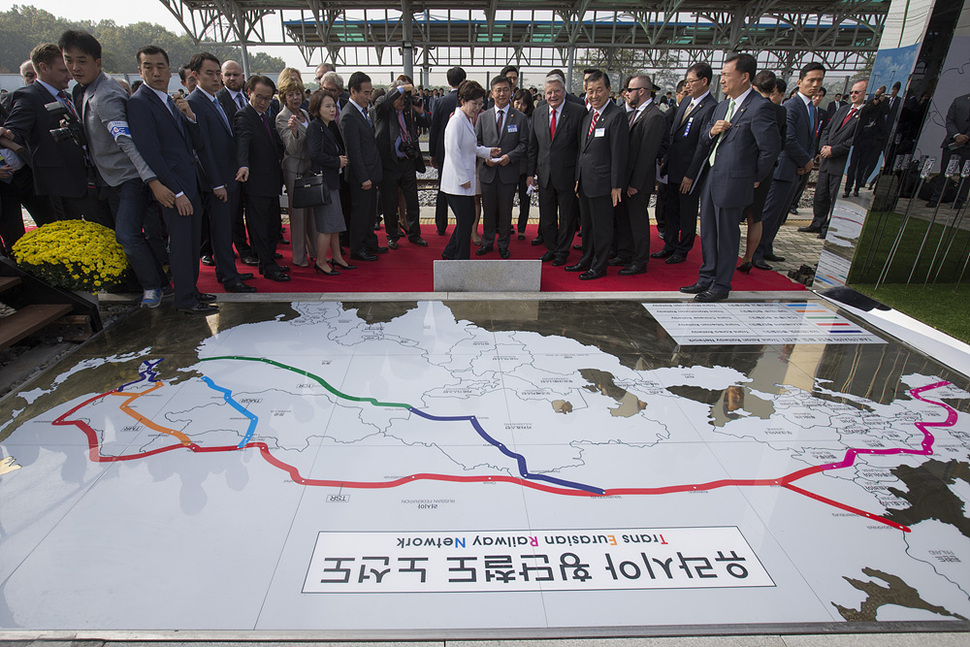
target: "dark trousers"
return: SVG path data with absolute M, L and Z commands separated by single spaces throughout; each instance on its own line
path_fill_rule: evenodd
M 575 233 L 578 214 L 578 199 L 572 186 L 562 191 L 557 190 L 553 184 L 539 187 L 539 233 L 542 238 L 547 249 L 555 255 L 557 259 L 563 260 L 568 257 Z
M 107 201 L 86 193 L 80 197 L 58 196 L 49 196 L 57 220 L 78 219 L 82 218 L 87 221 L 96 223 L 111 229 L 115 227 L 114 219 Z
M 614 209 L 611 195 L 590 197 L 585 195 L 580 184 L 579 199 L 579 204 L 583 237 L 582 245 L 583 249 L 579 264 L 597 273 L 605 273 L 608 263 L 608 259 L 613 242 L 614 220 Z
M 874 142 L 859 142 L 852 149 L 847 175 L 848 177 L 845 189 L 846 194 L 853 189 L 857 190 L 865 186 L 866 181 L 877 163 L 880 150 L 879 146 Z
M 693 247 L 696 237 L 697 222 L 699 209 L 700 187 L 694 187 L 693 191 L 687 194 L 680 193 L 680 183 L 668 184 L 665 203 L 665 214 L 666 224 L 664 230 L 665 251 L 686 256 Z
M 745 208 L 738 207 L 725 208 L 716 206 L 711 195 L 710 172 L 704 182 L 700 210 L 701 243 L 703 260 L 699 272 L 698 283 L 721 290 L 730 291 L 732 279 L 738 259 L 740 240 L 740 224 Z
M 381 201 L 385 217 L 385 230 L 389 240 L 396 240 L 402 236 L 398 220 L 398 189 L 403 193 L 405 204 L 405 217 L 407 225 L 407 237 L 412 240 L 421 237 L 419 217 L 420 211 L 418 200 L 416 174 L 414 162 L 408 159 L 399 160 L 397 169 L 390 169 L 384 168 L 383 178 L 379 188 Z
M 349 233 L 350 250 L 353 255 L 378 248 L 378 243 L 374 228 L 376 221 L 376 206 L 378 194 L 378 188 L 374 186 L 369 190 L 364 190 L 358 185 L 350 187 L 351 193 L 352 211 L 350 220 Z M 397 202 L 395 188 L 394 209 L 395 215 Z
M 255 254 L 258 259 L 260 272 L 264 274 L 272 274 L 280 271 L 275 256 L 280 229 L 279 202 L 278 196 L 257 196 L 246 194 L 245 200 L 247 223 L 250 236 L 251 252 Z
M 448 213 L 449 203 L 448 194 L 445 193 L 439 190 L 436 195 L 435 212 L 435 219 L 436 229 L 439 234 L 443 234 L 448 226 Z
M 531 197 L 528 193 L 528 177 L 524 174 L 520 176 L 517 186 L 517 190 L 519 199 L 519 212 L 517 224 L 517 231 L 521 234 L 525 232 L 528 222 L 531 204 L 530 203 Z
M 642 191 L 631 197 L 624 195 L 616 210 L 617 240 L 617 254 L 623 263 L 636 265 L 645 267 L 649 259 L 650 249 L 650 228 L 649 215 L 647 210 L 651 194 L 649 191 Z
M 236 268 L 232 247 L 233 219 L 241 197 L 239 188 L 232 190 L 227 190 L 227 199 L 224 203 L 211 192 L 205 192 L 204 197 L 205 217 L 202 223 L 203 232 L 207 227 L 209 234 L 210 251 L 216 263 L 216 276 L 219 281 L 226 284 L 231 284 L 239 281 L 239 274 Z M 208 224 L 206 228 L 206 219 Z
M 21 207 L 26 208 L 34 221 L 39 226 L 58 220 L 49 196 L 39 196 L 34 193 L 33 176 L 30 167 L 24 166 L 13 174 L 8 182 L 0 180 L 0 227 L 7 233 L 0 233 L 8 249 L 24 232 L 24 228 Z M 7 242 L 8 235 L 12 240 Z
M 196 287 L 199 274 L 201 233 L 203 215 L 201 202 L 197 196 L 192 202 L 193 214 L 189 216 L 181 216 L 176 209 L 162 208 L 162 213 L 169 235 L 169 263 L 175 289 L 174 304 L 175 308 L 190 308 L 198 303 L 198 291 Z
M 837 198 L 842 175 L 819 171 L 813 205 L 813 219 L 809 227 L 820 229 L 820 234 L 824 237 L 827 232 L 831 216 L 832 208 Z
M 656 186 L 656 193 L 655 212 L 654 212 L 658 233 L 663 240 L 666 228 L 667 193 L 672 190 L 679 190 L 679 186 L 675 188 L 670 186 L 666 183 L 662 182 L 658 182 Z
M 456 220 L 456 226 L 443 252 L 444 258 L 456 260 L 470 260 L 471 244 L 471 233 L 475 215 L 474 196 L 443 194 L 447 198 L 447 203 L 455 214 Z
M 496 240 L 497 234 L 497 244 L 500 249 L 508 249 L 510 239 L 513 199 L 517 184 L 508 184 L 497 182 L 481 182 L 482 199 L 483 247 L 492 247 Z
M 115 230 L 116 240 L 122 245 L 131 267 L 143 290 L 158 289 L 169 282 L 162 268 L 167 258 L 167 253 L 156 206 L 149 201 L 149 190 L 140 178 L 133 178 L 117 186 L 107 188 L 107 200 L 115 220 Z
M 773 242 L 780 228 L 787 219 L 792 200 L 798 188 L 798 182 L 801 176 L 796 176 L 794 181 L 774 178 L 766 199 L 762 219 L 763 227 L 761 240 L 753 255 L 753 261 L 763 261 L 765 254 L 773 255 Z
M 247 229 L 244 217 L 244 202 L 245 189 L 240 186 L 237 202 L 233 205 L 232 218 L 232 240 L 236 250 L 240 256 L 251 255 L 251 246 L 247 238 Z

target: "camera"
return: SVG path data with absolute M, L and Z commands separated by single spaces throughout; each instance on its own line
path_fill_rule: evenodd
M 60 126 L 49 131 L 56 142 L 71 140 L 78 146 L 83 148 L 87 144 L 83 126 L 74 115 L 70 112 L 66 106 L 58 101 L 45 104 L 45 108 L 51 116 L 59 120 Z

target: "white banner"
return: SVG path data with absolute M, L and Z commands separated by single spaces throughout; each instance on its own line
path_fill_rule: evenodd
M 319 532 L 303 587 L 303 593 L 419 593 L 494 592 L 773 587 L 773 582 L 737 527 L 706 527 L 700 528 L 439 532 Z

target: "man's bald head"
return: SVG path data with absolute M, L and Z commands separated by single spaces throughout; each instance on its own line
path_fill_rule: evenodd
M 224 85 L 229 89 L 236 92 L 241 91 L 245 80 L 242 69 L 238 62 L 231 60 L 227 60 L 222 65 L 221 70 Z
M 21 64 L 19 69 L 24 85 L 30 85 L 36 80 L 37 76 L 34 66 L 31 60 L 28 59 Z

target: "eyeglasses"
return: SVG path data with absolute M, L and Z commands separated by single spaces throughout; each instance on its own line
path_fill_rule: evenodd
M 860 94 L 863 92 L 861 91 L 856 91 L 852 90 L 854 91 L 850 91 L 850 94 Z
M 625 92 L 630 92 L 638 90 L 646 90 L 646 88 L 640 87 L 629 87 L 627 88 L 623 88 L 622 91 Z

